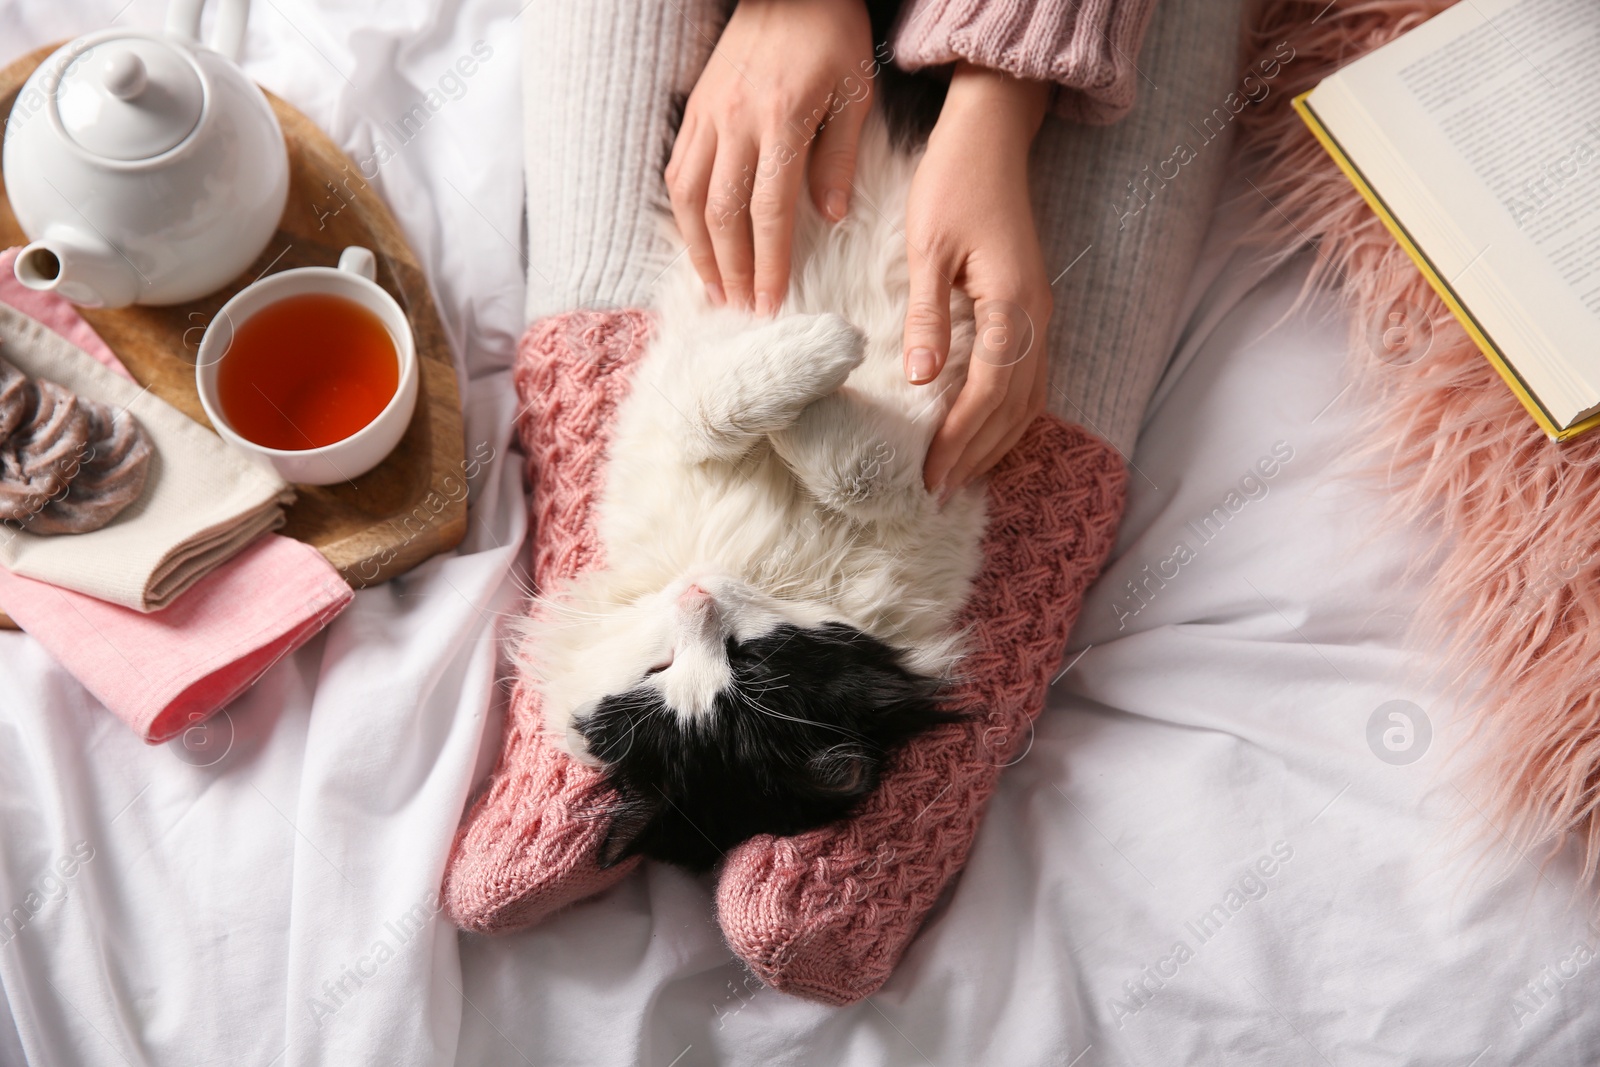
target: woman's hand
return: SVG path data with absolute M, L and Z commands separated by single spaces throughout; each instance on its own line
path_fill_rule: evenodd
M 740 0 L 690 97 L 665 175 L 674 216 L 712 303 L 754 308 L 759 315 L 775 312 L 787 291 L 795 213 L 801 185 L 809 165 L 811 196 L 822 214 L 837 222 L 848 208 L 860 129 L 870 104 L 873 64 L 870 20 L 863 0 Z
M 1049 86 L 963 63 L 956 67 L 947 97 L 910 189 L 906 232 L 911 280 L 911 298 L 904 333 L 905 370 L 912 383 L 932 382 L 947 361 L 950 343 L 949 297 L 954 285 L 974 299 L 978 335 L 965 384 L 932 441 L 924 465 L 924 484 L 932 491 L 951 493 L 988 471 L 1016 442 L 1045 404 L 1048 362 L 1044 342 L 1053 303 L 1029 200 L 1027 170 L 1029 149 L 1047 108 Z

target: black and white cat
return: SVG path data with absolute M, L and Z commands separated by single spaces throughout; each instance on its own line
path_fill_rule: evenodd
M 795 271 L 780 315 L 773 320 L 710 305 L 686 255 L 669 268 L 657 293 L 658 329 L 617 412 L 597 521 L 606 563 L 562 588 L 525 627 L 521 666 L 541 695 L 549 729 L 575 757 L 601 766 L 621 797 L 600 859 L 607 866 L 636 853 L 697 869 L 709 867 L 734 845 L 758 833 L 793 834 L 845 816 L 873 788 L 894 747 L 950 717 L 938 700 L 961 650 L 952 626 L 979 566 L 986 507 L 981 483 L 954 493 L 941 508 L 922 485 L 921 468 L 930 441 L 964 380 L 974 335 L 970 301 L 955 295 L 951 357 L 935 382 L 913 387 L 902 371 L 902 331 L 910 292 L 902 225 L 916 154 L 892 147 L 883 121 L 874 114 L 863 129 L 851 212 L 830 226 L 802 194 L 795 236 Z

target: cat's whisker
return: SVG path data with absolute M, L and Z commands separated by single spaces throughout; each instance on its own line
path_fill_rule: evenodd
M 596 618 L 603 618 L 609 613 L 598 611 L 587 611 L 568 602 L 553 600 L 542 600 L 534 600 L 534 606 L 544 609 L 553 614 L 569 616 L 578 616 Z
M 543 608 L 550 614 L 583 619 L 601 619 L 646 614 L 649 610 L 648 606 L 637 604 L 606 606 L 607 610 L 594 611 L 582 609 L 567 601 L 536 599 L 530 609 Z
M 731 692 L 755 710 L 770 717 L 839 733 L 864 740 L 866 736 L 858 731 L 836 725 L 784 714 L 770 709 L 756 701 L 749 693 L 735 687 Z

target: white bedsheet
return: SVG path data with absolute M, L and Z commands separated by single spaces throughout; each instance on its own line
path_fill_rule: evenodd
M 886 987 L 864 1004 L 836 1011 L 755 988 L 720 941 L 706 881 L 655 865 L 527 935 L 461 938 L 427 906 L 465 797 L 491 757 L 501 694 L 495 613 L 515 609 L 524 519 L 516 464 L 505 462 L 514 400 L 506 371 L 521 323 L 520 177 L 516 77 L 518 0 L 332 7 L 303 0 L 258 0 L 251 23 L 247 69 L 316 119 L 358 159 L 479 40 L 493 51 L 416 138 L 382 166 L 377 182 L 429 271 L 463 374 L 469 448 L 491 446 L 498 457 L 475 482 L 470 535 L 460 551 L 359 596 L 325 635 L 282 663 L 191 746 L 144 747 L 23 634 L 0 637 L 0 913 L 24 912 L 21 932 L 0 934 L 0 1063 L 67 1064 L 941 1064 L 1590 1064 L 1600 1057 L 1598 936 L 1569 905 L 1571 868 L 1484 852 L 1488 831 L 1443 756 L 1462 733 L 1447 709 L 1411 680 L 1396 636 L 1416 596 L 1398 577 L 1416 539 L 1375 525 L 1362 498 L 1329 475 L 1350 421 L 1339 404 L 1344 323 L 1321 302 L 1280 324 L 1300 275 L 1285 269 L 1232 307 L 1239 265 L 1224 270 L 1141 442 L 1117 561 L 1093 591 L 1029 753 L 1005 774 L 963 879 Z M 8 0 L 0 4 L 0 58 L 107 23 L 158 26 L 158 3 Z M 1432 745 L 1411 765 L 1385 763 L 1368 739 L 1372 714 L 1390 702 L 1431 724 Z

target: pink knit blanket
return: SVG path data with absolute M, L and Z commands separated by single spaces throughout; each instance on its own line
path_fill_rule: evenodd
M 1021 755 L 1050 678 L 1058 668 L 1082 595 L 1109 553 L 1121 512 L 1127 473 L 1111 445 L 1052 416 L 1041 416 L 990 477 L 984 566 L 960 623 L 976 625 L 955 705 L 975 715 L 922 736 L 901 752 L 879 788 L 850 820 L 791 838 L 758 837 L 737 848 L 721 865 L 717 898 L 718 917 L 731 946 L 767 985 L 838 1004 L 861 998 L 883 983 L 941 891 L 964 862 L 983 809 L 1003 767 Z M 448 912 L 463 929 L 494 933 L 527 926 L 624 878 L 638 859 L 602 871 L 595 862 L 612 799 L 599 773 L 569 758 L 546 738 L 534 692 L 518 684 L 508 713 L 499 763 L 461 826 L 448 863 L 443 894 Z M 525 409 L 518 423 L 531 483 L 534 581 L 546 594 L 602 558 L 592 522 L 612 417 L 648 338 L 651 319 L 641 311 L 576 312 L 541 320 L 522 341 L 514 379 Z
M 1475 805 L 1518 854 L 1538 850 L 1552 855 L 1573 835 L 1584 844 L 1583 883 L 1592 890 L 1600 875 L 1600 546 L 1600 432 L 1556 444 L 1540 431 L 1427 282 L 1287 105 L 1334 70 L 1451 6 L 1442 0 L 1269 0 L 1257 23 L 1253 46 L 1264 56 L 1286 41 L 1295 51 L 1278 91 L 1241 117 L 1242 148 L 1261 163 L 1256 185 L 1273 207 L 1263 239 L 1291 251 L 1308 241 L 1318 250 L 1310 286 L 1325 286 L 1343 295 L 1351 316 L 1350 356 L 1363 425 L 1351 448 L 1356 464 L 1387 499 L 1391 519 L 1415 528 L 1436 549 L 1419 560 L 1431 576 L 1423 602 L 1413 617 L 1413 641 L 1440 654 L 1439 679 L 1472 710 Z

